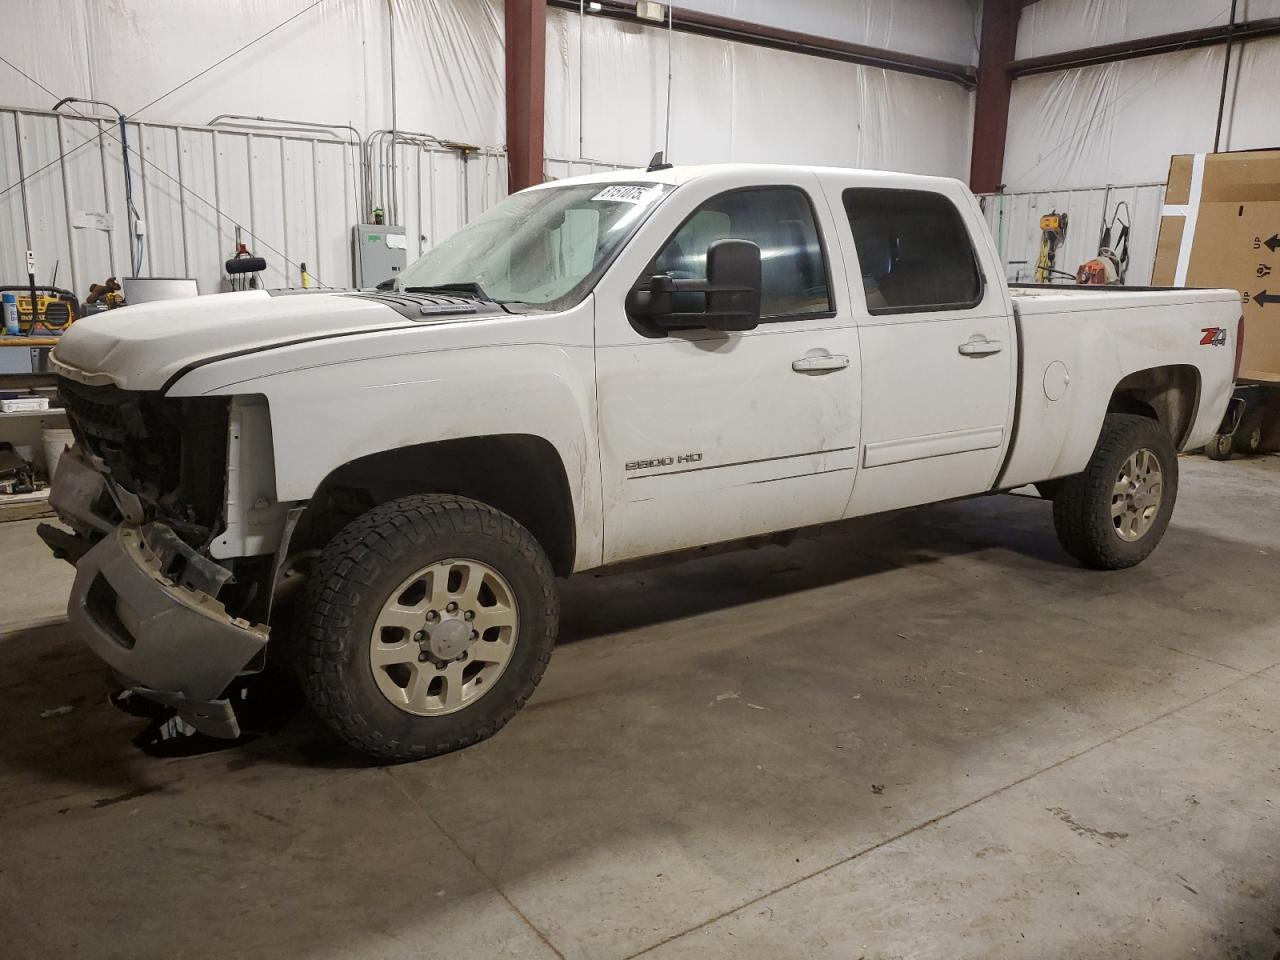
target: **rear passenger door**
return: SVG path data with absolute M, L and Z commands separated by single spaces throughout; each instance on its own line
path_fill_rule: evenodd
M 976 201 L 956 184 L 942 182 L 936 190 L 920 188 L 920 180 L 904 180 L 904 187 L 867 187 L 865 177 L 828 180 L 828 197 L 833 210 L 843 213 L 841 234 L 856 308 L 863 361 L 863 398 L 860 470 L 846 514 L 852 516 L 973 494 L 992 488 L 1009 443 L 1016 381 L 1017 352 L 1010 304 L 986 233 L 973 237 L 966 224 L 977 220 Z

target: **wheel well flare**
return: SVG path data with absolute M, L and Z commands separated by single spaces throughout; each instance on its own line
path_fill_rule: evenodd
M 362 457 L 337 467 L 321 482 L 300 521 L 292 546 L 293 553 L 320 548 L 354 517 L 385 502 L 413 494 L 446 493 L 477 500 L 506 513 L 531 532 L 547 554 L 557 575 L 566 576 L 572 572 L 575 553 L 575 517 L 572 496 L 563 462 L 555 448 L 544 438 L 521 433 L 452 439 L 397 448 Z
M 1176 448 L 1181 449 L 1192 427 L 1199 401 L 1200 385 L 1199 371 L 1191 365 L 1170 365 L 1138 371 L 1128 375 L 1115 387 L 1108 404 L 1107 412 L 1134 414 L 1157 420 L 1168 432 Z

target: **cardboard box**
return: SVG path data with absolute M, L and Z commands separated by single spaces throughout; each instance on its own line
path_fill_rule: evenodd
M 1172 157 L 1152 279 L 1153 286 L 1234 288 L 1242 293 L 1246 335 L 1240 379 L 1280 382 L 1280 149 L 1176 156 Z

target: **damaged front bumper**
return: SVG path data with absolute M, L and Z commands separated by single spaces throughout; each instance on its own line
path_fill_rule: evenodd
M 112 668 L 122 683 L 148 699 L 170 707 L 195 728 L 212 736 L 235 738 L 241 733 L 231 702 L 222 696 L 236 676 L 262 668 L 269 629 L 230 615 L 217 597 L 232 571 L 193 550 L 162 522 L 139 523 L 140 514 L 121 492 L 111 489 L 83 451 L 74 447 L 61 458 L 50 499 L 57 514 L 76 534 L 43 524 L 37 531 L 56 554 L 74 562 L 77 571 L 68 606 L 69 621 L 93 651 Z M 115 501 L 117 516 L 106 516 L 104 495 Z
M 92 650 L 116 672 L 124 684 L 149 699 L 173 707 L 184 720 L 208 735 L 235 738 L 240 732 L 231 702 L 220 697 L 234 678 L 264 655 L 269 629 L 230 616 L 213 595 L 167 576 L 176 537 L 160 524 L 139 527 L 119 526 L 80 558 L 67 612 L 71 623 Z

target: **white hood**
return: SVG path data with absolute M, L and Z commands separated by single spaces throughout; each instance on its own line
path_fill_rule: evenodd
M 275 296 L 259 290 L 137 304 L 76 320 L 51 353 L 56 372 L 87 382 L 110 382 L 126 390 L 157 390 L 184 367 L 213 357 L 318 337 L 411 325 L 410 321 L 385 304 L 360 297 L 324 292 Z

